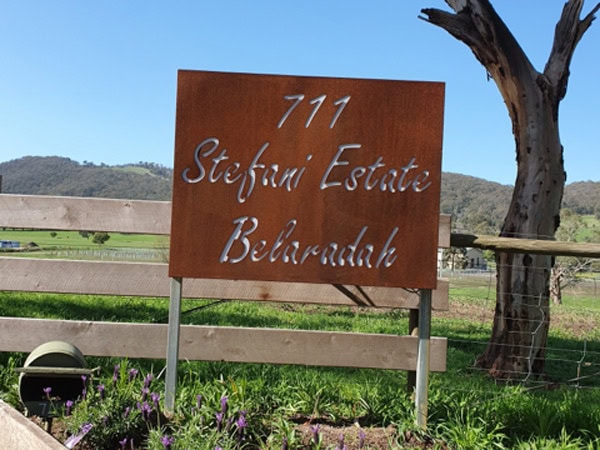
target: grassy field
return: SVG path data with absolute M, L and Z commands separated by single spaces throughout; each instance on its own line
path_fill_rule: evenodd
M 578 283 L 564 293 L 564 305 L 553 305 L 547 355 L 547 378 L 518 383 L 499 383 L 472 366 L 488 342 L 495 303 L 494 275 L 452 277 L 449 312 L 434 314 L 431 335 L 448 337 L 448 371 L 430 376 L 428 432 L 414 428 L 414 398 L 406 391 L 407 373 L 395 371 L 321 368 L 214 362 L 182 362 L 179 367 L 179 386 L 176 411 L 167 417 L 161 411 L 161 400 L 155 397 L 164 391 L 164 361 L 88 358 L 88 365 L 102 368 L 86 384 L 86 395 L 78 400 L 68 415 L 64 409 L 58 410 L 61 438 L 77 433 L 87 422 L 95 425 L 85 438 L 87 449 L 148 448 L 153 449 L 320 448 L 342 448 L 340 434 L 348 448 L 405 448 L 412 444 L 418 448 L 459 449 L 600 449 L 600 300 L 594 280 Z M 205 300 L 183 300 L 183 324 L 331 330 L 405 334 L 409 325 L 407 311 L 239 302 L 216 302 Z M 167 323 L 168 299 L 0 292 L 0 316 L 102 321 Z M 105 245 L 97 245 L 75 233 L 0 231 L 0 238 L 38 243 L 43 250 L 29 255 L 59 258 L 63 252 L 109 251 L 127 249 L 159 250 L 165 247 L 166 237 L 113 234 Z M 18 378 L 14 368 L 22 366 L 27 355 L 0 353 L 0 398 L 19 407 Z
M 175 440 L 171 448 L 186 448 L 185 443 L 206 441 L 208 445 L 196 448 L 238 448 L 237 432 L 217 432 L 216 415 L 222 398 L 228 398 L 230 419 L 239 420 L 240 411 L 246 411 L 246 448 L 282 448 L 285 439 L 289 448 L 334 448 L 340 433 L 345 433 L 349 448 L 358 448 L 357 429 L 367 434 L 365 448 L 400 448 L 408 442 L 428 443 L 434 448 L 457 448 L 472 449 L 495 448 L 550 449 L 597 448 L 600 419 L 600 381 L 597 373 L 600 366 L 600 336 L 596 328 L 589 335 L 587 367 L 580 367 L 590 377 L 579 383 L 572 382 L 578 368 L 549 352 L 548 372 L 554 382 L 550 384 L 536 380 L 523 384 L 499 384 L 473 368 L 473 361 L 489 340 L 490 322 L 479 316 L 489 309 L 489 303 L 475 301 L 485 293 L 471 286 L 452 288 L 451 312 L 435 315 L 432 326 L 432 334 L 449 338 L 448 372 L 431 375 L 429 431 L 425 434 L 415 429 L 412 396 L 405 392 L 406 376 L 404 372 L 201 362 L 183 362 L 180 366 L 180 386 L 176 414 L 167 425 L 155 423 L 143 434 L 147 448 L 163 448 L 160 440 L 168 436 Z M 385 333 L 405 333 L 408 323 L 407 312 L 397 310 L 373 311 L 354 308 L 288 305 L 269 305 L 246 302 L 214 302 L 199 300 L 184 300 L 182 323 L 198 324 L 340 330 Z M 0 296 L 0 315 L 133 322 L 167 322 L 168 301 L 158 299 L 16 293 L 2 292 Z M 582 341 L 578 329 L 568 320 L 600 319 L 598 310 L 575 314 L 569 306 L 565 312 L 555 308 L 555 317 L 566 317 L 557 321 L 550 335 L 550 347 L 577 353 L 569 359 L 579 359 Z M 92 383 L 110 387 L 114 364 L 153 374 L 155 391 L 161 393 L 163 361 L 120 361 L 104 358 L 90 358 L 90 364 L 104 368 Z M 106 420 L 92 406 L 99 398 L 92 397 L 79 403 L 79 410 L 64 420 L 74 430 L 85 422 Z M 0 389 L 3 398 L 18 405 L 15 392 L 16 374 L 0 370 Z M 123 382 L 122 391 L 111 400 L 124 410 L 126 402 L 134 402 L 138 392 Z M 0 361 L 6 369 L 22 364 L 25 354 L 1 354 Z M 94 436 L 96 448 L 119 448 L 104 431 Z M 321 432 L 322 444 L 309 446 L 301 431 L 312 429 Z M 193 415 L 198 395 L 203 395 L 203 427 L 194 421 L 201 420 Z M 112 433 L 125 433 L 122 427 L 115 424 Z
M 600 219 L 592 215 L 583 215 L 582 218 L 583 226 L 581 231 L 577 235 L 577 240 L 580 241 L 592 240 L 592 242 L 598 242 L 598 238 L 600 233 Z
M 0 230 L 0 239 L 18 241 L 22 247 L 26 247 L 29 243 L 35 243 L 38 247 L 33 251 L 5 251 L 0 253 L 12 256 L 43 258 L 53 258 L 111 260 L 138 260 L 162 262 L 166 262 L 168 258 L 168 236 L 109 233 L 110 238 L 103 244 L 94 243 L 92 237 L 84 237 L 79 232 L 67 231 Z
M 42 248 L 49 250 L 61 248 L 80 249 L 96 249 L 101 247 L 114 248 L 156 248 L 163 245 L 167 242 L 168 238 L 163 236 L 111 233 L 109 233 L 110 237 L 106 244 L 97 244 L 93 243 L 91 238 L 82 237 L 78 232 L 72 231 L 61 231 L 13 230 L 0 230 L 0 239 L 5 240 L 15 240 L 20 242 L 21 246 L 33 242 Z

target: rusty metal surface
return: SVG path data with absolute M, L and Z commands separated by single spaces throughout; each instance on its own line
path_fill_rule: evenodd
M 172 219 L 169 275 L 173 277 L 293 281 L 432 288 L 436 285 L 444 84 L 433 83 L 179 71 L 178 88 Z

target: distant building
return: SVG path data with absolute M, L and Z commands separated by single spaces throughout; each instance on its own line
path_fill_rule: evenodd
M 466 262 L 466 267 L 464 268 L 470 269 L 487 270 L 487 263 L 483 256 L 483 252 L 481 249 L 473 248 L 469 248 L 465 254 Z
M 20 245 L 19 241 L 4 240 L 0 240 L 0 248 L 18 248 L 21 246 Z

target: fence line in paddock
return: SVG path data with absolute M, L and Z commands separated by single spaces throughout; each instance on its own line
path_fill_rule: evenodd
M 251 300 L 395 308 L 418 310 L 418 332 L 412 333 L 413 329 L 405 330 L 406 334 L 388 335 L 318 331 L 262 329 L 246 329 L 233 327 L 181 326 L 181 339 L 177 339 L 179 359 L 375 368 L 417 371 L 416 407 L 418 424 L 426 426 L 426 383 L 429 371 L 444 371 L 446 367 L 446 338 L 429 337 L 428 329 L 431 309 L 443 310 L 447 307 L 448 287 L 444 280 L 439 280 L 437 289 L 417 292 L 400 288 L 345 286 L 307 283 L 191 279 L 179 284 L 183 289 L 179 297 Z M 0 273 L 11 275 L 0 277 L 0 290 L 117 295 L 134 295 L 171 298 L 171 310 L 174 303 L 172 293 L 174 279 L 168 278 L 168 265 L 164 263 L 120 262 L 0 257 Z M 167 202 L 0 194 L 0 227 L 169 235 L 170 231 L 171 203 Z M 32 319 L 0 318 L 0 351 L 29 352 L 46 341 L 58 339 L 73 343 L 86 355 L 140 358 L 160 358 L 173 353 L 169 344 L 173 333 L 172 325 L 138 324 Z M 448 247 L 450 239 L 450 220 L 448 216 L 440 216 L 439 246 Z M 167 361 L 166 407 L 173 410 L 174 394 L 169 388 L 168 378 L 174 366 Z M 316 359 L 312 348 L 320 348 Z M 253 346 L 243 345 L 252 340 Z
M 457 234 L 451 234 L 451 246 L 517 253 L 531 253 L 554 256 L 559 263 L 564 265 L 577 263 L 578 272 L 562 280 L 560 292 L 563 300 L 562 304 L 555 304 L 550 297 L 541 298 L 535 295 L 523 295 L 519 298 L 531 309 L 537 311 L 533 319 L 521 319 L 531 323 L 534 331 L 541 327 L 543 321 L 550 320 L 548 342 L 544 349 L 547 379 L 534 378 L 528 369 L 531 361 L 524 358 L 523 370 L 512 374 L 515 379 L 535 388 L 551 388 L 558 385 L 576 388 L 600 388 L 600 243 L 580 243 Z M 450 281 L 450 304 L 448 313 L 442 313 L 442 316 L 458 317 L 468 315 L 471 323 L 478 323 L 479 327 L 466 332 L 460 339 L 449 337 L 449 346 L 456 348 L 468 347 L 477 349 L 478 354 L 483 353 L 488 344 L 488 340 L 470 339 L 469 334 L 484 333 L 490 337 L 496 306 L 496 297 L 511 293 L 496 291 L 497 268 L 494 261 L 488 261 L 490 269 L 442 270 L 440 275 Z M 529 346 L 514 346 L 515 350 L 526 350 Z M 513 333 L 532 334 L 528 330 Z M 513 319 L 507 315 L 501 318 L 508 321 Z M 518 272 L 519 267 L 513 267 L 513 272 Z M 537 269 L 529 265 L 528 270 Z M 478 370 L 474 365 L 469 369 Z
M 181 358 L 204 360 L 214 359 L 243 362 L 263 362 L 381 368 L 414 371 L 417 364 L 417 338 L 409 334 L 393 336 L 369 335 L 357 339 L 355 334 L 334 332 L 251 330 L 256 348 L 241 345 L 240 333 L 247 330 L 230 327 L 191 326 L 182 326 Z M 48 260 L 7 256 L 0 257 L 0 273 L 9 275 L 0 277 L 0 290 L 62 292 L 153 297 L 170 297 L 167 264 L 138 261 L 83 261 L 66 259 Z M 169 235 L 170 202 L 4 195 L 0 196 L 0 227 L 33 228 L 48 230 L 86 230 L 164 235 Z M 167 329 L 166 325 L 0 318 L 0 351 L 28 352 L 47 340 L 60 339 L 72 342 L 88 355 L 147 358 L 165 358 Z M 551 336 L 546 350 L 549 372 L 556 364 L 571 367 L 570 377 L 559 381 L 578 388 L 599 387 L 600 353 L 598 333 L 600 320 L 594 307 L 575 314 L 572 305 L 551 306 Z M 185 280 L 182 293 L 185 298 L 225 298 L 281 302 L 355 306 L 362 293 L 353 286 L 346 286 L 346 293 L 331 285 L 210 280 Z M 468 314 L 470 320 L 479 316 L 480 330 L 489 331 L 495 305 L 495 272 L 462 271 L 444 272 L 451 282 L 440 280 L 432 298 L 432 307 L 441 317 Z M 415 328 L 419 303 L 419 294 L 396 288 L 364 288 L 372 305 L 383 308 L 407 308 L 411 310 L 410 332 Z M 548 252 L 553 242 L 543 241 L 543 250 L 535 246 L 540 242 L 521 239 L 501 239 L 501 248 L 495 237 L 469 236 L 465 242 L 470 246 L 498 250 Z M 487 341 L 465 337 L 431 338 L 431 371 L 444 371 L 446 367 L 446 347 L 477 346 L 483 352 Z M 564 295 L 598 298 L 600 282 L 597 271 L 591 276 L 567 289 Z M 314 352 L 290 352 L 290 346 L 306 340 L 331 349 L 332 359 L 315 361 Z M 593 255 L 600 255 L 600 246 L 557 243 L 558 254 Z M 553 326 L 559 320 L 567 322 L 579 319 L 577 338 L 564 339 L 552 335 Z M 449 218 L 440 216 L 440 246 L 457 245 L 464 235 L 449 235 Z M 460 293 L 465 287 L 478 288 L 470 293 Z M 448 310 L 448 294 L 449 288 L 453 299 Z M 520 378 L 531 382 L 526 371 Z M 467 312 L 453 311 L 454 307 L 465 308 Z M 335 342 L 344 342 L 342 352 Z M 295 359 L 290 361 L 288 356 L 292 353 Z

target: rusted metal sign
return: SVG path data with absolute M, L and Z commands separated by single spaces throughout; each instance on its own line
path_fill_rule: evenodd
M 171 277 L 313 282 L 406 287 L 430 289 L 435 287 L 441 169 L 444 83 L 259 75 L 189 71 L 179 71 L 178 78 L 174 178 L 169 273 Z

